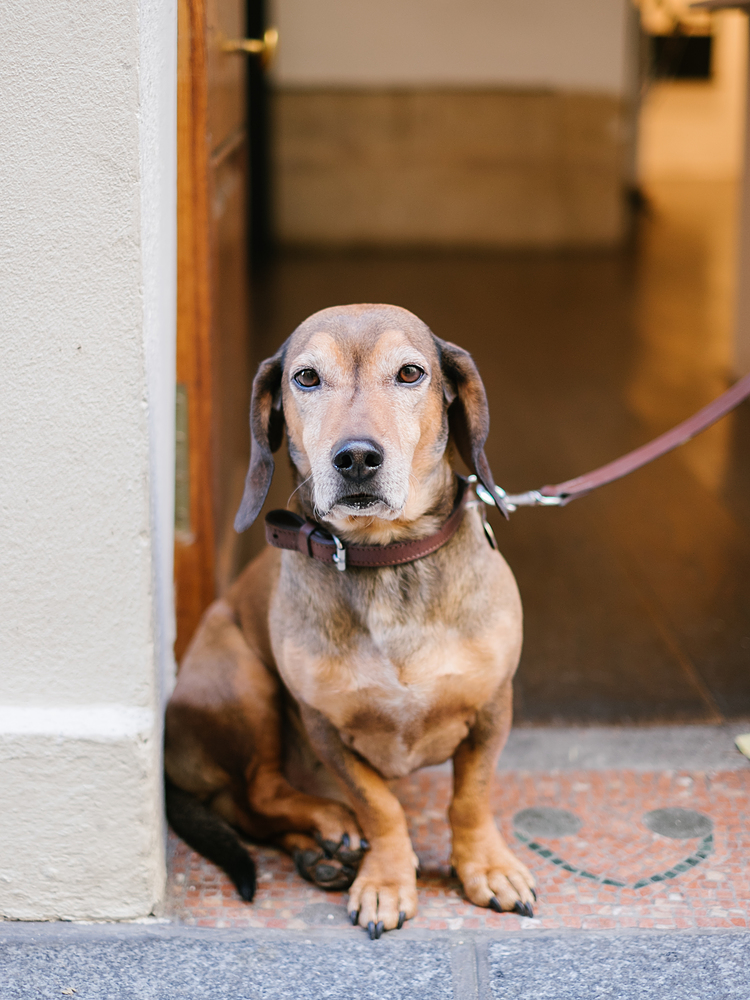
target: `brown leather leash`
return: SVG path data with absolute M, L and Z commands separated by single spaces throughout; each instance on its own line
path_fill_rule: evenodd
M 473 486 L 478 496 L 485 504 L 497 506 L 496 500 L 473 475 L 466 479 L 458 476 L 458 488 L 452 512 L 439 531 L 425 538 L 392 543 L 387 545 L 344 545 L 339 538 L 320 524 L 288 510 L 273 510 L 265 517 L 265 532 L 268 543 L 275 547 L 299 552 L 323 563 L 336 565 L 338 570 L 345 571 L 348 566 L 371 568 L 397 566 L 413 562 L 438 550 L 454 535 L 460 526 L 471 494 L 468 487 Z M 672 450 L 706 429 L 750 396 L 750 373 L 722 395 L 689 418 L 652 441 L 589 473 L 564 482 L 519 494 L 508 494 L 496 485 L 497 496 L 509 512 L 521 506 L 563 506 L 599 487 L 619 479 Z M 482 517 L 490 546 L 496 547 L 491 527 Z
M 601 486 L 606 485 L 634 471 L 686 442 L 726 415 L 750 395 L 750 373 L 723 394 L 689 418 L 650 442 L 591 472 L 559 484 L 545 486 L 538 490 L 531 490 L 521 494 L 509 495 L 496 486 L 498 495 L 510 512 L 521 506 L 563 506 Z M 494 498 L 478 483 L 477 494 L 487 503 L 494 503 Z

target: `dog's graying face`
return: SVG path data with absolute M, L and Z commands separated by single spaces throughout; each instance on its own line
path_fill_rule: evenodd
M 291 458 L 308 488 L 316 516 L 336 526 L 352 525 L 352 519 L 411 521 L 421 515 L 435 499 L 437 480 L 444 477 L 449 425 L 463 458 L 491 490 L 493 484 L 483 451 L 488 428 L 487 402 L 481 380 L 468 353 L 435 337 L 423 322 L 403 308 L 383 305 L 354 305 L 324 309 L 303 322 L 276 354 L 261 365 L 254 383 L 251 410 L 252 452 L 244 497 L 234 526 L 242 531 L 256 518 L 267 493 L 273 469 L 272 452 L 278 449 L 286 425 Z
M 282 385 L 283 403 L 291 456 L 303 478 L 311 477 L 312 495 L 316 516 L 335 523 L 346 517 L 375 517 L 389 520 L 404 515 L 409 500 L 415 509 L 420 506 L 420 495 L 444 454 L 448 436 L 441 371 L 436 344 L 427 327 L 404 310 L 328 310 L 311 318 L 293 335 L 286 352 Z

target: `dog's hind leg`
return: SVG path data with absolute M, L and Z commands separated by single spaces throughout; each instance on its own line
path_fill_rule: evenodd
M 228 846 L 232 826 L 252 839 L 271 840 L 288 833 L 308 834 L 315 838 L 324 854 L 337 859 L 334 865 L 349 869 L 362 855 L 359 827 L 351 810 L 341 803 L 298 791 L 283 775 L 282 704 L 280 680 L 248 644 L 228 603 L 219 599 L 208 610 L 184 660 L 166 713 L 165 764 L 168 777 L 175 788 L 169 819 L 190 844 L 223 867 L 233 879 L 239 854 Z M 318 863 L 305 866 L 317 884 L 324 884 L 326 872 L 316 878 Z M 196 808 L 217 816 L 213 826 L 204 818 L 199 821 Z M 184 810 L 190 811 L 191 823 L 185 823 Z

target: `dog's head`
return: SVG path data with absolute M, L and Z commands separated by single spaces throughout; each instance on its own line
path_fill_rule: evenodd
M 286 425 L 290 454 L 302 479 L 309 482 L 309 493 L 316 516 L 339 528 L 352 524 L 352 518 L 414 521 L 434 503 L 437 482 L 445 471 L 445 452 L 450 434 L 465 462 L 494 496 L 494 482 L 483 450 L 490 424 L 485 389 L 471 356 L 461 348 L 435 337 L 424 323 L 406 309 L 385 305 L 352 305 L 321 310 L 302 323 L 273 357 L 262 362 L 253 384 L 250 421 L 252 445 L 250 466 L 235 526 L 239 532 L 249 527 L 260 512 L 269 488 L 274 467 L 273 452 L 280 447 Z

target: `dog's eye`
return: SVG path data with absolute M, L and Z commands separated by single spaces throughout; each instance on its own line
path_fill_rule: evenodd
M 406 365 L 401 368 L 396 379 L 400 382 L 409 384 L 413 384 L 421 380 L 425 373 L 421 368 L 415 365 Z
M 304 388 L 310 388 L 320 384 L 320 378 L 316 371 L 310 368 L 306 368 L 295 374 L 294 381 L 300 386 Z

